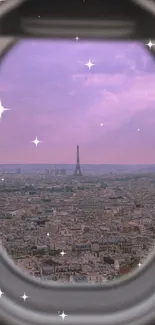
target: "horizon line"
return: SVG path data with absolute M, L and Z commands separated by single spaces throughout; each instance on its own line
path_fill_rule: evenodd
M 95 166 L 94 165 L 98 166 L 103 165 L 108 165 L 129 166 L 155 166 L 155 163 L 80 163 L 81 166 L 87 165 L 91 165 Z M 76 163 L 0 163 L 0 166 L 5 165 L 76 165 Z

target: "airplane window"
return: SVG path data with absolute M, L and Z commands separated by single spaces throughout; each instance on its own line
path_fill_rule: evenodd
M 155 128 L 155 65 L 152 57 L 142 44 L 129 42 L 85 42 L 77 34 L 73 41 L 24 40 L 18 43 L 5 58 L 0 68 L 0 178 L 0 237 L 3 245 L 15 263 L 31 276 L 47 280 L 71 283 L 103 283 L 118 278 L 136 268 L 140 267 L 154 246 L 155 232 L 155 152 L 154 148 Z

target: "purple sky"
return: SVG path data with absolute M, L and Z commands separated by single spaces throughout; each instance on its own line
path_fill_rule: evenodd
M 139 163 L 155 163 L 155 63 L 147 50 L 137 43 L 108 43 L 73 41 L 69 42 L 65 41 L 61 42 L 32 40 L 21 42 L 12 49 L 0 68 L 0 96 L 3 106 L 12 110 L 4 112 L 0 124 L 0 163 L 75 163 L 76 145 L 80 144 L 80 153 L 81 163 L 99 164 L 108 163 L 134 164 Z M 31 142 L 36 136 L 43 141 L 37 148 Z M 85 65 L 90 59 L 95 64 L 90 71 Z

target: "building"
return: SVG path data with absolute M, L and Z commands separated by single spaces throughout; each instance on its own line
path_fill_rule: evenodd
M 59 174 L 62 176 L 66 176 L 67 172 L 66 174 L 66 169 L 63 168 L 62 170 L 61 168 Z
M 60 169 L 56 168 L 58 169 L 55 169 L 55 175 L 53 176 L 59 176 L 60 174 Z
M 45 175 L 46 177 L 50 175 L 50 173 L 48 169 L 45 169 Z
M 19 174 L 17 175 L 21 174 L 21 168 L 16 168 L 16 174 Z

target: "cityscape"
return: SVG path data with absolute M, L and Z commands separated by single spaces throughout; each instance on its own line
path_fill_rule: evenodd
M 155 166 L 147 166 L 143 169 L 136 165 L 132 167 L 117 171 L 105 172 L 104 166 L 98 166 L 98 175 L 92 175 L 85 165 L 86 174 L 83 174 L 80 162 L 80 149 L 78 144 L 77 146 L 75 170 L 69 170 L 63 166 L 54 166 L 50 169 L 43 170 L 43 166 L 33 166 L 33 171 L 26 164 L 24 173 L 20 166 L 15 169 L 3 166 L 1 170 L 0 203 L 1 210 L 0 221 L 0 233 L 2 244 L 17 265 L 28 274 L 42 279 L 62 282 L 77 283 L 102 283 L 115 279 L 141 265 L 154 246 L 155 232 L 155 208 L 154 204 L 155 190 L 155 173 L 150 173 L 150 168 L 155 169 Z
M 154 143 L 155 135 L 155 66 L 152 56 L 140 43 L 116 42 L 92 42 L 82 41 L 79 34 L 72 41 L 28 40 L 18 42 L 10 51 L 2 63 L 0 78 L 0 235 L 1 243 L 16 265 L 32 277 L 64 283 L 96 283 L 101 284 L 119 278 L 133 270 L 139 269 L 155 245 L 155 157 Z

